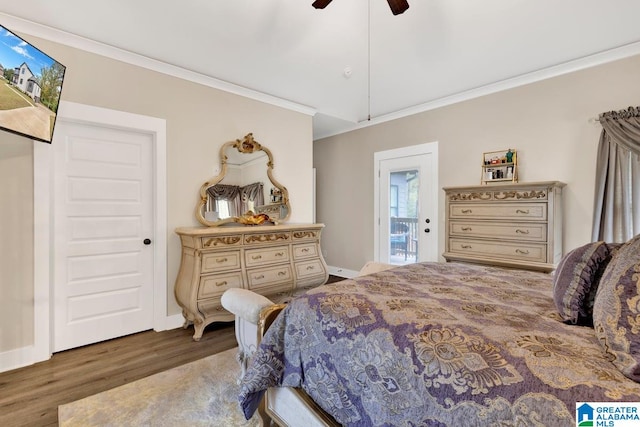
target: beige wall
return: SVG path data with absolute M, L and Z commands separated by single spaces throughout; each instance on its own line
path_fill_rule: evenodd
M 25 346 L 33 343 L 33 242 L 33 146 L 31 141 L 10 133 L 0 132 L 0 243 L 0 306 L 0 352 L 5 347 L 11 348 Z
M 317 170 L 317 221 L 328 225 L 322 237 L 328 265 L 356 270 L 373 258 L 374 203 L 373 188 L 373 152 L 436 141 L 439 146 L 439 187 L 480 184 L 480 166 L 483 152 L 509 148 L 518 149 L 519 177 L 521 182 L 557 180 L 567 183 L 564 193 L 564 252 L 590 241 L 594 187 L 595 158 L 601 126 L 587 121 L 602 112 L 640 104 L 640 85 L 635 83 L 640 72 L 640 56 L 627 59 L 493 94 L 314 142 L 314 165 Z M 438 253 L 444 252 L 444 192 L 439 191 L 439 220 Z
M 173 286 L 180 260 L 180 242 L 173 231 L 176 227 L 198 225 L 193 212 L 201 184 L 212 177 L 219 163 L 218 149 L 225 142 L 242 137 L 252 131 L 257 141 L 271 149 L 275 162 L 274 177 L 288 188 L 292 207 L 291 222 L 310 222 L 312 218 L 312 120 L 311 116 L 225 92 L 42 39 L 21 34 L 25 38 L 66 66 L 67 70 L 62 93 L 63 100 L 166 119 L 167 131 L 168 231 L 167 277 L 168 315 L 181 313 L 173 297 Z M 31 344 L 6 338 L 19 335 L 25 325 L 15 319 L 32 318 L 34 308 L 11 305 L 3 296 L 0 305 L 3 335 L 0 341 L 0 352 Z M 32 289 L 32 278 L 26 273 L 17 280 L 3 269 L 0 273 L 0 291 L 2 295 L 12 294 L 18 289 Z M 32 171 L 28 168 L 32 161 L 30 154 L 25 165 L 14 165 L 16 179 L 20 179 L 22 188 L 31 189 L 25 178 L 31 179 Z M 12 233 L 8 242 L 4 227 L 0 233 L 4 253 L 17 238 Z M 19 269 L 31 272 L 31 258 L 25 257 Z M 34 249 L 30 246 L 20 249 L 28 253 Z M 30 207 L 20 212 L 32 212 Z

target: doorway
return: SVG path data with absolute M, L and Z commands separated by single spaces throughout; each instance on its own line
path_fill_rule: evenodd
M 59 125 L 71 127 L 96 128 L 100 131 L 127 134 L 138 137 L 145 153 L 148 171 L 146 180 L 151 182 L 151 197 L 147 196 L 151 217 L 143 232 L 153 237 L 151 244 L 146 245 L 143 239 L 140 243 L 147 252 L 147 264 L 151 264 L 146 270 L 151 272 L 151 304 L 145 303 L 151 307 L 151 317 L 145 319 L 144 329 L 165 330 L 167 321 L 166 306 L 167 299 L 166 252 L 166 120 L 69 102 L 61 102 L 59 113 Z M 51 145 L 42 143 L 43 149 L 34 154 L 34 163 L 52 165 L 48 172 L 34 178 L 36 189 L 43 188 L 42 195 L 35 197 L 43 203 L 37 203 L 34 215 L 42 220 L 35 232 L 44 244 L 35 245 L 34 252 L 44 258 L 53 260 L 51 264 L 43 262 L 36 270 L 37 275 L 34 279 L 35 292 L 46 305 L 41 305 L 43 312 L 51 310 L 51 315 L 35 315 L 36 330 L 43 331 L 35 338 L 36 360 L 46 360 L 52 352 L 83 344 L 78 342 L 53 339 L 56 331 L 55 319 L 60 320 L 58 313 L 60 292 L 56 288 L 59 277 L 58 249 L 60 242 L 56 240 L 61 232 L 56 227 L 60 225 L 57 209 L 62 195 L 55 193 L 56 188 L 52 183 L 65 178 L 62 169 L 56 169 L 56 163 L 62 159 L 56 151 L 64 145 L 62 140 L 55 139 Z M 97 237 L 98 227 L 81 227 L 63 228 L 62 234 L 81 236 L 76 242 L 82 242 L 89 234 L 94 233 L 93 237 L 104 243 L 104 233 Z M 89 341 L 96 342 L 108 338 L 97 328 L 88 333 Z M 73 261 L 73 271 L 69 270 L 70 263 L 66 265 L 67 273 L 78 275 L 83 258 L 77 257 Z M 123 225 L 133 223 L 124 216 L 125 221 L 118 224 L 116 233 L 127 234 L 132 228 L 125 231 Z M 89 289 L 101 280 L 86 277 Z M 100 190 L 87 179 L 85 188 Z M 105 150 L 104 167 L 109 161 L 110 150 Z M 75 311 L 76 321 L 88 314 Z M 51 205 L 51 215 L 45 213 L 49 210 L 40 208 Z M 84 143 L 94 143 L 89 134 Z M 76 304 L 77 309 L 86 310 L 87 306 Z M 115 265 L 108 255 L 103 258 L 110 263 Z M 97 308 L 106 312 L 105 307 L 98 304 Z M 111 296 L 115 297 L 119 290 L 114 290 Z M 127 182 L 115 180 L 116 185 Z M 62 136 L 63 129 L 55 135 Z M 102 273 L 106 270 L 95 270 Z M 114 241 L 121 239 L 117 236 Z
M 61 120 L 57 126 L 54 147 L 56 177 L 54 183 L 54 293 L 56 303 L 54 313 L 54 351 L 60 351 L 153 328 L 153 236 L 152 169 L 152 135 L 129 130 L 122 130 L 96 124 L 80 124 Z
M 437 142 L 374 153 L 375 210 L 375 221 L 374 244 L 376 261 L 398 265 L 427 261 L 438 261 L 437 244 L 438 240 L 437 219 Z

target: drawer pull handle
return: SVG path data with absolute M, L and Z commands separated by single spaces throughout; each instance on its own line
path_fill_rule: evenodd
M 229 260 L 225 257 L 226 258 L 217 258 L 216 261 L 218 263 L 224 263 L 228 261 Z
M 529 251 L 527 250 L 516 249 L 516 253 L 523 254 L 529 254 Z
M 264 275 L 260 275 L 258 276 L 254 276 L 254 279 L 257 280 L 264 279 Z
M 472 231 L 472 228 L 470 227 L 462 227 L 462 231 Z
M 309 252 L 309 248 L 304 248 L 303 247 L 302 252 L 305 253 Z
M 529 214 L 529 210 L 528 209 L 526 210 L 516 209 L 516 213 L 523 214 Z
M 307 266 L 306 270 L 308 271 L 313 270 L 316 268 L 313 266 Z
M 221 281 L 223 282 L 218 282 L 217 281 L 216 286 L 218 286 L 218 287 L 227 285 L 227 281 Z
M 470 249 L 473 247 L 470 245 L 462 245 L 460 246 L 464 249 Z
M 461 212 L 464 214 L 471 213 L 472 213 L 472 209 L 463 209 Z
M 280 271 L 279 273 L 278 271 L 278 276 L 282 276 L 281 277 L 286 275 L 286 272 L 284 271 Z
M 279 257 L 284 256 L 284 252 L 279 252 L 274 255 L 277 257 Z
M 253 258 L 251 259 L 255 260 L 259 260 L 263 257 L 260 255 L 255 255 L 251 257 Z
M 526 230 L 516 229 L 516 233 L 521 234 L 529 235 L 528 234 L 530 233 L 529 230 Z

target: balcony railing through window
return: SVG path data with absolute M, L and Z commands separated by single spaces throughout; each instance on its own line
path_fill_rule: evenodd
M 400 256 L 406 261 L 417 262 L 418 258 L 418 227 L 417 218 L 401 217 L 392 217 L 390 220 L 390 254 L 391 258 Z

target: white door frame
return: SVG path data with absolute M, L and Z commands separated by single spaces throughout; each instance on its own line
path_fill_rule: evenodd
M 75 123 L 98 124 L 109 127 L 146 133 L 151 135 L 153 142 L 153 191 L 154 233 L 153 255 L 154 269 L 154 307 L 153 326 L 156 331 L 165 330 L 167 325 L 167 273 L 166 269 L 167 249 L 167 208 L 166 197 L 167 191 L 166 168 L 166 120 L 152 117 L 70 102 L 61 101 L 58 111 L 58 120 Z M 51 258 L 54 195 L 52 183 L 54 175 L 52 146 L 34 141 L 34 330 L 34 342 L 32 363 L 49 359 L 53 348 L 52 341 L 53 301 L 51 297 L 53 286 L 53 267 L 50 262 Z
M 431 172 L 430 181 L 433 186 L 434 201 L 437 207 L 433 209 L 433 214 L 430 218 L 431 220 L 430 227 L 435 239 L 437 249 L 439 232 L 438 229 L 438 214 L 439 210 L 437 204 L 439 199 L 437 189 L 439 188 L 438 179 L 438 142 L 432 142 L 377 152 L 374 153 L 374 261 L 380 262 L 380 226 L 379 221 L 380 199 L 379 193 L 380 183 L 380 162 L 384 160 L 426 154 L 431 154 L 435 161 L 431 162 L 433 166 Z

